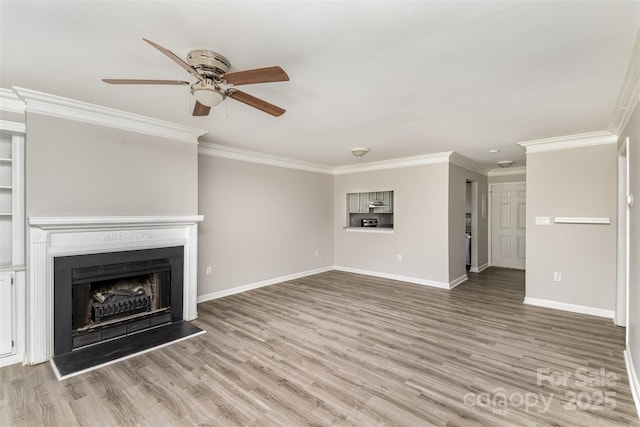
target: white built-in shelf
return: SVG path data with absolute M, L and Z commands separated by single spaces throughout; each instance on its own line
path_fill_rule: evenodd
M 0 189 L 11 190 L 12 188 L 12 186 L 0 186 Z
M 12 163 L 13 161 L 13 159 L 9 158 L 0 158 L 0 163 Z
M 0 217 L 8 217 L 12 216 L 12 213 L 4 213 L 0 212 Z
M 605 225 L 610 224 L 610 218 L 606 217 L 556 217 L 554 222 L 558 224 L 603 224 Z

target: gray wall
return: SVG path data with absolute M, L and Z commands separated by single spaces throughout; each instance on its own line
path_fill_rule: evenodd
M 199 199 L 200 213 L 206 217 L 199 227 L 199 251 L 198 295 L 206 295 L 240 286 L 333 265 L 333 179 L 331 175 L 301 171 L 209 156 L 199 155 Z M 206 266 L 212 266 L 212 275 L 204 275 Z
M 630 248 L 629 257 L 630 263 L 629 268 L 628 313 L 627 331 L 628 337 L 628 349 L 636 374 L 640 374 L 640 107 L 636 106 L 635 110 L 627 127 L 622 133 L 621 141 L 630 136 L 630 145 L 628 154 L 630 167 L 628 171 L 630 175 L 630 180 L 628 192 L 634 195 L 635 201 L 629 212 L 629 224 Z
M 478 182 L 478 189 L 475 200 L 471 200 L 471 205 L 475 204 L 477 215 L 472 220 L 477 221 L 477 227 L 471 239 L 477 239 L 477 253 L 475 258 L 472 253 L 472 266 L 480 266 L 488 262 L 487 240 L 488 220 L 488 214 L 483 218 L 481 214 L 481 198 L 483 193 L 487 199 L 487 177 L 460 167 L 450 163 L 448 184 L 449 196 L 448 212 L 449 248 L 449 281 L 454 280 L 466 275 L 466 255 L 465 224 L 467 180 Z
M 339 175 L 335 176 L 334 201 L 335 264 L 339 266 L 405 276 L 419 279 L 449 283 L 448 260 L 448 164 L 439 164 Z M 394 190 L 394 234 L 385 234 L 352 232 L 344 231 L 347 215 L 346 193 Z M 397 254 L 402 254 L 402 261 L 397 261 Z M 461 200 L 464 208 L 464 192 Z M 461 225 L 463 231 L 464 222 Z
M 492 176 L 488 176 L 488 184 L 501 183 L 522 182 L 526 182 L 526 173 L 519 174 L 503 175 Z
M 28 125 L 28 141 L 26 145 L 26 216 L 161 215 L 190 215 L 198 213 L 197 198 L 197 145 L 79 122 L 36 114 L 28 113 L 26 118 Z
M 616 288 L 616 243 L 617 153 L 615 144 L 597 146 L 527 154 L 527 186 L 526 297 L 542 299 L 614 311 Z M 611 219 L 611 225 L 567 224 L 553 224 L 553 218 L 559 216 L 607 217 Z M 552 224 L 547 226 L 535 225 L 535 216 L 551 216 Z M 561 272 L 562 282 L 553 282 L 553 272 Z

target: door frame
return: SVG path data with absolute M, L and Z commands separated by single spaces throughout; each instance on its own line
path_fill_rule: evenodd
M 628 305 L 630 250 L 630 207 L 628 201 L 630 178 L 630 171 L 629 154 L 630 138 L 627 137 L 618 149 L 618 206 L 617 257 L 616 270 L 617 274 L 616 281 L 616 302 L 614 319 L 614 323 L 618 326 L 626 327 L 628 324 Z
M 492 240 L 493 236 L 492 219 L 493 214 L 492 203 L 492 196 L 494 187 L 497 186 L 507 185 L 524 184 L 526 189 L 526 181 L 513 181 L 511 182 L 490 183 L 488 187 L 488 200 L 487 200 L 488 218 L 488 265 L 493 267 L 492 252 Z M 526 267 L 526 253 L 525 255 L 525 269 Z

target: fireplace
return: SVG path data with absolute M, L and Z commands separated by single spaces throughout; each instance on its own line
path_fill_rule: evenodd
M 110 339 L 110 334 L 127 333 L 121 340 L 134 340 L 139 336 L 134 329 L 138 327 L 145 328 L 149 325 L 147 336 L 166 327 L 175 327 L 197 317 L 197 223 L 204 219 L 198 215 L 179 216 L 42 217 L 29 217 L 29 263 L 27 296 L 25 364 L 34 364 L 47 361 L 63 350 L 71 354 L 84 353 L 96 346 L 119 342 L 115 340 L 100 344 L 93 343 L 94 339 Z M 56 309 L 57 301 L 68 300 L 68 310 L 73 310 L 71 300 L 74 292 L 85 292 L 85 299 L 103 289 L 108 293 L 109 287 L 119 288 L 124 277 L 114 277 L 128 268 L 137 286 L 128 286 L 131 290 L 141 285 L 147 296 L 152 281 L 156 286 L 165 286 L 161 282 L 167 279 L 165 270 L 167 257 L 171 259 L 169 303 L 149 307 L 150 311 L 130 312 L 117 319 L 114 315 L 125 313 L 127 309 L 96 306 L 93 316 L 100 315 L 100 326 L 89 328 L 84 317 L 81 326 L 72 314 L 66 314 L 63 321 Z M 87 264 L 67 267 L 67 290 L 53 286 L 57 264 L 87 259 Z M 179 254 L 164 254 L 150 251 L 182 250 L 182 262 L 178 263 Z M 60 341 L 56 336 L 62 324 L 69 335 Z M 169 311 L 171 320 L 167 326 L 156 326 L 151 323 L 167 321 Z M 85 334 L 100 329 L 100 337 Z M 147 263 L 150 271 L 143 271 L 142 263 Z M 165 293 L 154 297 L 164 299 L 168 292 L 160 290 Z M 94 262 L 104 256 L 116 258 Z M 112 329 L 102 328 L 113 324 L 120 325 Z M 111 296 L 108 300 L 125 306 Z M 101 269 L 90 269 L 98 265 L 107 266 Z M 111 267 L 118 272 L 108 275 Z M 74 352 L 74 333 L 76 339 Z M 86 283 L 91 283 L 87 290 Z
M 54 356 L 89 346 L 135 334 L 139 334 L 153 328 L 182 320 L 183 300 L 183 247 L 164 248 L 58 257 L 54 258 Z

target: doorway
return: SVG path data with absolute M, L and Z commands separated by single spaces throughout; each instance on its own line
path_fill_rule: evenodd
M 478 182 L 467 179 L 465 183 L 465 228 L 464 232 L 465 246 L 464 263 L 465 261 L 466 272 L 479 273 L 478 260 L 479 260 L 478 247 L 478 231 L 479 217 Z
M 491 184 L 490 189 L 491 200 L 490 237 L 491 246 L 490 251 L 490 265 L 495 266 L 524 270 L 526 258 L 526 186 L 524 182 L 511 183 Z
M 471 245 L 472 239 L 472 181 L 466 181 L 466 198 L 465 221 L 465 260 L 466 270 L 469 271 L 472 265 L 472 247 Z

